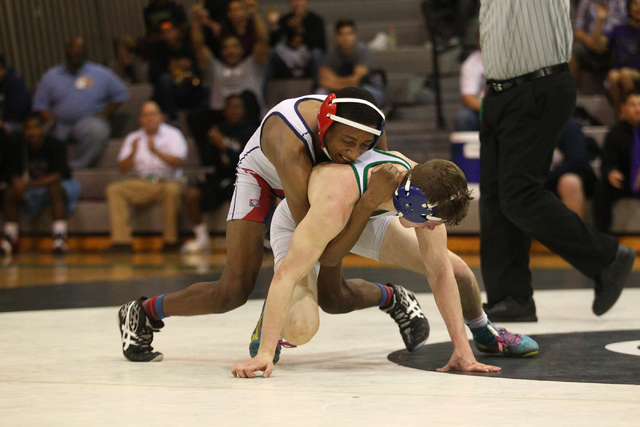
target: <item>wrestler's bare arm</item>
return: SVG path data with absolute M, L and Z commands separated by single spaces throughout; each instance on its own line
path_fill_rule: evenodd
M 307 195 L 307 188 L 311 171 L 313 166 L 310 159 L 305 145 L 284 121 L 281 117 L 274 115 L 268 119 L 264 124 L 261 141 L 261 148 L 268 159 L 275 167 L 282 184 L 294 220 L 299 223 L 306 214 L 309 208 L 309 201 Z M 305 120 L 310 120 L 313 115 L 313 107 L 321 105 L 319 101 L 304 101 L 299 105 L 299 109 Z
M 415 229 L 419 245 L 421 257 L 425 265 L 427 278 L 431 286 L 438 309 L 445 323 L 454 347 L 453 355 L 446 366 L 437 370 L 444 372 L 451 370 L 490 372 L 501 370 L 497 367 L 486 365 L 477 362 L 470 347 L 465 330 L 459 291 L 452 268 L 447 247 L 447 235 L 445 225 L 441 225 L 432 230 L 421 228 Z
M 468 346 L 468 340 L 465 332 L 459 292 L 455 279 L 447 248 L 447 237 L 445 225 L 441 225 L 432 230 L 424 229 L 415 229 L 419 245 L 421 257 L 425 265 L 427 278 L 433 291 L 437 306 L 446 324 L 454 346 L 465 344 Z
M 352 209 L 358 198 L 358 192 L 355 181 L 352 186 L 339 184 L 344 174 L 331 174 L 330 169 L 340 169 L 340 165 L 327 164 L 311 176 L 309 197 L 312 205 L 307 214 L 294 231 L 287 253 L 271 282 L 264 313 L 260 348 L 258 353 L 272 358 L 274 354 L 286 316 L 290 306 L 295 285 L 298 281 L 307 275 L 319 258 L 329 241 L 339 233 L 347 222 Z

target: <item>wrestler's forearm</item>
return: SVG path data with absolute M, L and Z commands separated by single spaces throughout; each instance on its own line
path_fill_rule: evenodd
M 452 272 L 448 272 L 445 276 L 437 279 L 430 279 L 430 281 L 437 307 L 445 323 L 452 342 L 456 348 L 464 348 L 469 346 L 468 339 L 465 332 L 463 316 L 460 301 L 460 295 Z
M 281 335 L 281 331 L 285 321 L 291 302 L 296 281 L 276 272 L 271 283 L 264 310 L 260 346 L 258 352 L 266 354 L 271 358 L 275 355 L 276 347 Z
M 431 232 L 425 229 L 416 229 L 416 233 L 419 243 L 421 257 L 424 261 L 427 273 L 427 278 L 431 286 L 438 309 L 444 321 L 455 348 L 465 351 L 471 351 L 469 345 L 465 330 L 459 291 L 453 271 L 447 248 L 447 236 L 445 226 L 440 226 Z
M 279 340 L 281 336 L 281 332 L 291 306 L 295 287 L 298 282 L 303 279 L 314 266 L 326 244 L 322 237 L 316 237 L 321 233 L 322 223 L 319 228 L 314 228 L 314 221 L 303 222 L 295 231 L 289 246 L 288 251 L 284 259 L 274 274 L 270 287 L 263 316 L 262 334 L 259 352 L 273 357 Z

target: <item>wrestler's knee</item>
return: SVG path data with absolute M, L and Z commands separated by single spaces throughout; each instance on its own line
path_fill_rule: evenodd
M 458 283 L 465 282 L 473 281 L 474 276 L 472 271 L 466 263 L 465 261 L 455 254 L 451 254 L 450 259 L 452 266 L 455 279 Z
M 208 306 L 212 307 L 213 312 L 225 312 L 233 310 L 245 304 L 255 287 L 255 283 L 249 283 L 239 279 L 226 279 L 222 278 L 217 282 L 210 282 L 203 297 L 206 298 Z
M 316 316 L 301 316 L 290 313 L 287 319 L 287 321 L 282 331 L 282 336 L 288 343 L 299 346 L 308 343 L 318 331 L 319 327 L 319 318 Z
M 345 296 L 343 292 L 321 292 L 319 287 L 318 292 L 318 304 L 321 309 L 325 312 L 329 314 L 343 314 L 352 311 L 349 307 L 345 302 Z

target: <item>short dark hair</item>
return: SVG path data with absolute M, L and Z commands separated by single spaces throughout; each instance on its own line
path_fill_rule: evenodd
M 632 90 L 624 93 L 623 94 L 621 97 L 621 104 L 626 104 L 627 101 L 633 96 L 640 96 L 640 91 L 636 90 Z
M 373 125 L 378 127 L 382 119 L 379 113 L 367 105 L 358 103 L 337 103 L 336 115 L 365 125 Z M 356 98 L 365 100 L 378 107 L 375 97 L 367 90 L 363 88 L 354 86 L 349 86 L 335 92 L 336 98 Z
M 431 203 L 437 204 L 433 211 L 433 215 L 442 219 L 444 223 L 451 226 L 458 225 L 467 215 L 470 202 L 473 198 L 467 184 L 466 177 L 459 167 L 449 160 L 435 159 L 417 165 L 405 175 L 402 184 L 404 186 L 409 176 L 411 176 L 411 184 L 420 189 Z
M 335 33 L 337 33 L 344 27 L 351 27 L 355 30 L 356 28 L 355 21 L 351 19 L 341 19 L 336 22 L 335 27 Z

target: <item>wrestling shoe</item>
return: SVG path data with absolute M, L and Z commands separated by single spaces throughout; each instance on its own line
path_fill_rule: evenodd
M 211 248 L 209 242 L 204 243 L 194 239 L 188 241 L 181 246 L 180 251 L 186 254 L 193 254 L 209 252 Z
M 61 255 L 67 253 L 69 249 L 68 245 L 62 235 L 58 234 L 54 238 L 52 249 L 52 253 L 54 254 Z
M 249 348 L 250 354 L 252 358 L 256 356 L 258 352 L 260 346 L 261 332 L 263 319 L 264 309 L 266 302 L 263 305 L 261 314 L 257 324 L 252 334 L 251 340 Z M 283 339 L 280 339 L 277 345 L 273 360 L 274 365 L 278 363 L 282 347 L 291 348 L 297 347 L 287 342 Z
M 400 328 L 400 333 L 407 349 L 410 352 L 415 351 L 424 345 L 428 338 L 430 330 L 428 321 L 421 308 L 413 292 L 407 290 L 402 286 L 391 284 L 386 285 L 393 288 L 393 301 L 389 307 L 380 309 L 386 312 L 393 318 Z
M 539 350 L 538 343 L 526 335 L 518 334 L 512 334 L 504 328 L 498 328 L 489 321 L 486 326 L 476 329 L 471 329 L 475 345 L 480 352 L 489 353 L 502 353 L 507 356 L 514 357 L 530 357 L 538 354 Z
M 146 298 L 142 297 L 137 300 L 125 304 L 119 309 L 118 316 L 118 322 L 120 330 L 124 356 L 130 361 L 139 362 L 160 362 L 163 358 L 163 354 L 159 352 L 154 352 L 151 344 L 153 340 L 153 332 L 159 332 L 164 325 L 162 321 L 154 321 L 147 316 L 141 304 Z
M 9 239 L 6 235 L 0 242 L 0 256 L 3 256 L 9 258 L 14 255 L 18 252 L 18 240 L 13 241 Z

